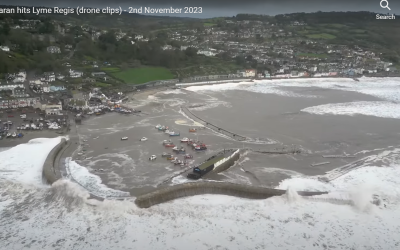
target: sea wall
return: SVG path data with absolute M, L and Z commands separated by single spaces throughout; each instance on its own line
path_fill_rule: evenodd
M 227 135 L 233 139 L 240 141 L 244 141 L 248 139 L 244 136 L 239 135 L 235 133 L 228 131 L 222 128 L 208 122 L 196 115 L 191 111 L 190 111 L 188 107 L 183 107 L 182 105 L 181 110 L 186 116 L 187 116 L 197 121 L 206 127 L 215 131 L 221 134 Z
M 141 208 L 148 208 L 152 206 L 179 198 L 197 195 L 210 194 L 226 195 L 250 199 L 264 199 L 285 194 L 287 190 L 282 190 L 258 187 L 231 183 L 209 182 L 195 182 L 191 183 L 187 183 L 171 186 L 172 187 L 163 188 L 147 194 L 139 196 L 135 201 L 136 205 Z M 311 196 L 325 194 L 328 192 L 297 192 L 302 196 Z
M 197 86 L 206 85 L 217 84 L 241 82 L 248 82 L 252 80 L 248 78 L 241 79 L 233 78 L 232 79 L 220 80 L 214 80 L 198 82 L 182 83 L 177 83 L 176 86 L 181 87 Z
M 67 144 L 67 140 L 63 138 L 62 138 L 60 143 L 55 146 L 50 152 L 47 157 L 43 165 L 43 181 L 46 183 L 50 184 L 50 185 L 57 181 L 59 178 L 55 169 L 55 161 L 57 157 L 57 156 L 60 152 Z

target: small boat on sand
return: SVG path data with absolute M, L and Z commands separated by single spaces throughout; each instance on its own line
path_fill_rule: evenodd
M 189 139 L 185 137 L 186 138 L 183 138 L 179 141 L 183 142 L 187 142 L 186 143 L 190 140 Z
M 197 129 L 195 128 L 190 128 L 189 131 L 190 132 L 195 133 L 193 132 L 197 132 Z
M 122 137 L 121 140 L 128 140 L 128 137 Z

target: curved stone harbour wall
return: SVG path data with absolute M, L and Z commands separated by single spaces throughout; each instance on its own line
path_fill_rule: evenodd
M 59 179 L 54 166 L 55 166 L 55 161 L 57 157 L 57 156 L 60 152 L 67 144 L 67 140 L 63 138 L 62 138 L 60 143 L 55 146 L 50 152 L 47 157 L 43 165 L 43 181 L 51 185 Z
M 228 136 L 236 140 L 240 141 L 244 141 L 248 139 L 247 137 L 243 136 L 237 134 L 226 130 L 222 128 L 212 124 L 204 120 L 196 115 L 186 107 L 181 107 L 181 109 L 187 116 L 192 118 L 193 120 L 193 117 L 206 127 L 211 129 L 217 132 Z
M 185 183 L 161 189 L 138 197 L 135 201 L 136 205 L 141 208 L 148 208 L 154 205 L 166 202 L 183 197 L 206 194 L 213 194 L 226 195 L 250 199 L 265 199 L 270 197 L 283 195 L 287 192 L 283 190 L 249 186 L 231 183 L 209 182 L 195 182 L 193 183 Z M 328 192 L 298 192 L 299 195 L 304 196 L 311 196 L 325 194 Z

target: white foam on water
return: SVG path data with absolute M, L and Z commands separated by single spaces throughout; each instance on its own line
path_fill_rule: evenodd
M 313 114 L 324 115 L 324 114 L 343 115 L 351 115 L 349 116 L 358 115 L 363 115 L 374 116 L 384 118 L 389 118 L 400 119 L 400 104 L 391 102 L 372 102 L 363 101 L 359 102 L 337 103 L 315 106 L 306 108 L 301 111 Z
M 328 184 L 298 177 L 282 181 L 278 187 L 288 190 L 285 195 L 263 200 L 253 200 L 217 195 L 203 195 L 179 199 L 145 209 L 138 209 L 131 199 L 125 201 L 107 200 L 103 202 L 89 199 L 89 192 L 67 180 L 58 181 L 51 187 L 26 187 L 25 183 L 36 182 L 36 174 L 26 175 L 22 178 L 0 178 L 0 232 L 4 236 L 0 242 L 0 249 L 41 249 L 45 250 L 62 249 L 140 249 L 275 249 L 354 249 L 397 250 L 400 243 L 398 236 L 400 229 L 400 167 L 397 160 L 386 167 L 369 166 L 357 169 L 342 176 Z M 43 148 L 48 142 L 42 141 L 18 146 L 1 153 L 0 168 L 21 169 L 28 167 L 39 169 L 48 153 Z M 84 171 L 82 166 L 72 166 L 76 169 L 75 176 L 84 181 L 91 177 L 90 186 L 103 190 L 97 178 Z M 298 197 L 297 190 L 326 190 L 332 193 L 310 199 Z M 352 205 L 331 204 L 323 199 L 346 199 L 352 201 Z M 15 157 L 11 158 L 3 154 L 10 151 L 16 156 L 29 155 L 29 161 L 23 161 Z M 382 203 L 379 207 L 370 204 L 372 194 L 378 195 Z
M 18 145 L 0 153 L 0 179 L 5 179 L 11 181 L 27 183 L 37 185 L 42 185 L 42 177 L 43 165 L 50 151 L 61 141 L 61 137 L 56 138 L 39 138 L 30 140 L 28 143 Z
M 186 90 L 195 92 L 198 91 L 215 91 L 238 90 L 245 90 L 253 92 L 269 94 L 274 94 L 295 97 L 317 97 L 312 95 L 305 95 L 294 93 L 290 91 L 282 90 L 281 87 L 307 87 L 305 88 L 316 87 L 321 88 L 356 92 L 377 97 L 385 100 L 400 102 L 400 78 L 376 78 L 362 77 L 358 82 L 348 78 L 327 78 L 321 79 L 315 78 L 293 79 L 269 80 L 259 80 L 252 82 L 231 83 L 210 85 L 196 86 L 187 87 Z
M 117 197 L 126 197 L 131 195 L 129 193 L 116 190 L 109 188 L 106 185 L 102 184 L 102 181 L 100 177 L 89 172 L 87 168 L 83 167 L 69 157 L 67 157 L 65 163 L 68 176 L 74 181 L 76 182 L 87 190 L 92 194 L 99 197 L 105 198 L 112 197 L 110 198 Z
M 184 92 L 180 89 L 176 89 L 174 90 L 168 90 L 156 93 L 156 95 L 163 94 L 188 94 Z

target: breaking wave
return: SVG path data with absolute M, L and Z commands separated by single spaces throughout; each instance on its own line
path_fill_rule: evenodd
M 349 116 L 358 115 L 364 115 L 380 117 L 385 118 L 389 118 L 400 119 L 400 113 L 397 111 L 400 110 L 400 104 L 391 102 L 371 102 L 363 101 L 361 102 L 338 103 L 332 104 L 328 104 L 311 107 L 306 108 L 301 111 L 313 114 L 324 115 L 324 114 L 343 115 L 351 115 Z
M 26 169 L 40 169 L 46 156 L 60 138 L 38 140 L 0 152 L 0 213 L 1 249 L 145 249 L 197 249 L 222 247 L 228 249 L 292 249 L 301 248 L 308 249 L 325 248 L 335 246 L 345 249 L 398 249 L 397 233 L 399 229 L 400 189 L 400 168 L 398 160 L 385 167 L 369 166 L 352 171 L 328 183 L 298 177 L 282 181 L 278 187 L 287 190 L 285 195 L 264 200 L 250 200 L 218 195 L 204 195 L 180 199 L 146 209 L 138 209 L 130 198 L 123 201 L 109 200 L 100 201 L 91 199 L 88 191 L 72 181 L 67 179 L 58 181 L 51 186 L 45 186 L 37 179 L 39 172 L 35 171 L 20 178 L 8 174 L 4 170 L 12 170 L 22 172 Z M 303 198 L 298 196 L 297 191 L 325 189 L 331 193 L 317 197 Z M 30 161 L 21 161 L 21 154 Z M 94 177 L 82 175 L 81 179 Z M 379 201 L 372 205 L 374 199 Z

